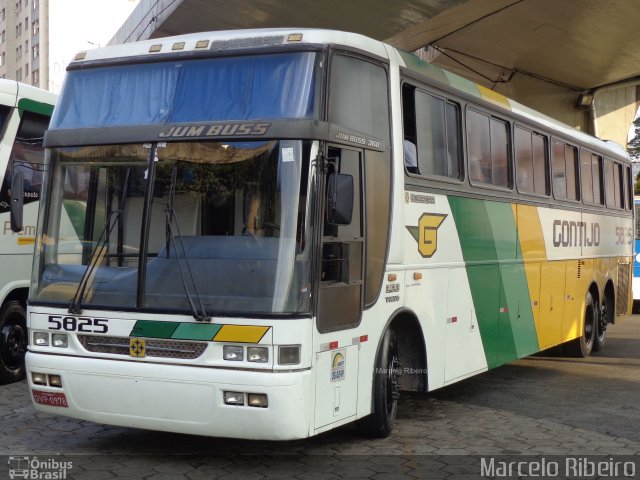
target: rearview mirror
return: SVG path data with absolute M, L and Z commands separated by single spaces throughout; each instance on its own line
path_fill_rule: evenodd
M 11 209 L 10 213 L 11 229 L 12 231 L 17 233 L 23 231 L 23 216 L 24 194 L 24 176 L 21 170 L 16 171 L 14 170 L 11 187 Z
M 349 225 L 352 220 L 354 197 L 354 187 L 353 178 L 351 175 L 335 173 L 331 173 L 328 178 L 327 197 L 327 223 L 335 225 Z

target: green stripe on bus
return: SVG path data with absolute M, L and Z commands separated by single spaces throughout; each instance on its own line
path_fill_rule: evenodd
M 172 339 L 191 340 L 211 341 L 221 328 L 223 325 L 213 324 L 204 324 L 184 323 L 180 323 L 171 336 Z
M 468 278 L 488 367 L 494 367 L 519 357 L 512 328 L 510 302 L 513 306 L 513 314 L 517 315 L 517 306 L 510 297 L 512 293 L 511 288 L 505 290 L 505 278 L 512 282 L 514 276 L 513 262 L 502 265 L 499 261 L 515 257 L 515 224 L 509 204 L 505 204 L 509 211 L 493 202 L 449 196 L 449 201 L 459 235 Z M 510 214 L 507 219 L 502 218 L 506 213 Z
M 505 301 L 499 306 L 508 308 L 507 312 L 500 313 L 500 337 L 511 336 L 516 350 L 516 354 L 518 358 L 532 354 L 538 351 L 537 337 L 526 276 L 519 246 L 516 223 L 511 205 L 507 203 L 497 202 L 484 202 L 486 207 L 496 247 L 497 256 L 500 263 L 500 270 Z M 501 364 L 514 359 L 507 356 L 500 351 L 498 356 Z M 498 342 L 502 344 L 508 343 L 506 338 Z
M 179 325 L 179 322 L 166 322 L 160 321 L 138 320 L 134 326 L 130 334 L 131 337 L 163 338 L 167 339 L 172 337 L 172 335 Z
M 25 98 L 23 98 L 18 101 L 18 106 L 19 110 L 24 110 L 35 113 L 51 117 L 54 109 L 54 106 L 46 103 L 40 102 Z
M 400 50 L 399 52 L 404 61 L 407 68 L 418 72 L 432 79 L 440 82 L 448 86 L 449 82 L 443 70 L 424 61 L 415 55 Z

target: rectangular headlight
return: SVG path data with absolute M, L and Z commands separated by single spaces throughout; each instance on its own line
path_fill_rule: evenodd
M 62 348 L 67 348 L 68 346 L 68 334 L 54 333 L 51 338 L 52 346 Z
M 268 348 L 264 347 L 247 347 L 247 359 L 249 362 L 266 363 L 268 362 L 269 353 Z
M 266 394 L 256 394 L 248 393 L 248 405 L 255 407 L 268 408 L 268 398 Z
M 278 347 L 278 365 L 298 365 L 300 362 L 300 345 L 283 345 Z
M 225 391 L 223 394 L 225 404 L 232 405 L 244 405 L 244 394 L 241 392 L 233 392 Z
M 34 372 L 32 372 L 32 382 L 37 385 L 47 385 L 47 378 L 46 374 Z
M 223 348 L 223 359 L 230 361 L 243 361 L 243 346 L 224 345 Z
M 61 388 L 62 386 L 61 377 L 58 375 L 49 375 L 49 386 Z
M 33 342 L 35 346 L 48 346 L 49 344 L 49 336 L 48 332 L 34 332 L 33 337 Z

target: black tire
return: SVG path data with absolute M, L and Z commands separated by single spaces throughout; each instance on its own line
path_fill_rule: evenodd
M 583 324 L 582 335 L 568 343 L 568 352 L 570 356 L 581 358 L 585 358 L 589 356 L 594 346 L 597 328 L 597 321 L 599 309 L 590 292 L 588 292 L 585 299 L 584 321 Z
M 604 296 L 598 313 L 598 317 L 596 323 L 597 328 L 593 346 L 593 351 L 600 351 L 604 346 L 606 342 L 607 327 L 610 322 L 611 324 L 611 317 L 613 312 L 610 311 L 611 306 L 606 294 Z
M 21 303 L 17 301 L 10 301 L 4 306 L 0 312 L 0 384 L 15 382 L 23 379 L 25 375 L 25 354 L 27 349 L 28 339 L 26 324 L 26 317 L 25 310 Z
M 395 422 L 399 393 L 399 378 L 401 374 L 401 367 L 399 361 L 397 337 L 395 331 L 390 328 L 385 333 L 379 351 L 374 374 L 373 391 L 373 413 L 358 421 L 357 427 L 360 432 L 367 436 L 377 438 L 384 438 L 390 435 Z

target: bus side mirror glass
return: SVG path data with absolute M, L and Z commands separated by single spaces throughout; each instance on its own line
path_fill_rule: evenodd
M 15 169 L 12 177 L 11 192 L 11 209 L 10 214 L 11 226 L 11 230 L 17 233 L 23 230 L 23 216 L 24 194 L 24 176 L 22 170 L 15 171 Z
M 354 197 L 354 184 L 352 175 L 331 173 L 328 179 L 327 202 L 327 223 L 335 225 L 349 225 L 352 220 Z

